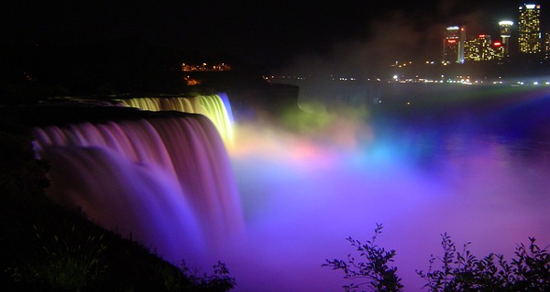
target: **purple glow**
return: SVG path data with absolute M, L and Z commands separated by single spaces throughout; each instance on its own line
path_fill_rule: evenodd
M 396 265 L 406 291 L 420 291 L 424 283 L 414 270 L 427 270 L 430 254 L 441 255 L 440 234 L 448 232 L 458 246 L 468 242 L 474 255 L 481 257 L 493 252 L 503 254 L 510 260 L 517 243 L 525 242 L 532 235 L 544 246 L 550 242 L 550 200 L 549 191 L 550 157 L 544 145 L 549 136 L 523 134 L 521 139 L 512 133 L 519 128 L 531 129 L 549 127 L 548 117 L 537 125 L 531 123 L 538 115 L 522 115 L 517 112 L 541 96 L 524 96 L 523 102 L 488 110 L 468 120 L 457 119 L 457 124 L 443 128 L 436 122 L 428 125 L 406 125 L 393 128 L 384 124 L 373 125 L 366 118 L 361 123 L 352 112 L 340 109 L 337 122 L 346 126 L 334 131 L 330 124 L 321 130 L 294 135 L 274 128 L 241 123 L 236 126 L 236 147 L 230 151 L 245 212 L 248 240 L 221 257 L 232 269 L 231 273 L 239 280 L 236 291 L 341 291 L 341 285 L 346 284 L 340 272 L 320 267 L 325 259 L 343 258 L 354 251 L 344 239 L 349 236 L 362 240 L 369 239 L 376 223 L 384 224 L 384 233 L 377 239 L 380 246 L 397 251 Z M 526 140 L 537 140 L 541 148 L 531 148 Z M 319 119 L 330 118 L 331 113 L 320 113 Z M 539 113 L 548 107 L 536 106 Z M 347 138 L 342 140 L 343 131 Z
M 420 291 L 424 283 L 414 270 L 427 270 L 430 254 L 441 255 L 440 234 L 447 231 L 458 246 L 469 241 L 474 255 L 484 256 L 491 252 L 512 256 L 515 246 L 533 236 L 544 245 L 550 242 L 550 198 L 549 194 L 550 153 L 544 146 L 548 141 L 545 129 L 550 123 L 537 115 L 519 115 L 527 105 L 540 99 L 530 96 L 520 104 L 508 103 L 443 128 L 438 124 L 396 126 L 371 120 L 368 111 L 345 108 L 318 110 L 286 117 L 297 126 L 289 132 L 264 121 L 235 122 L 235 141 L 225 151 L 218 135 L 206 129 L 204 120 L 172 120 L 111 123 L 99 126 L 84 124 L 62 130 L 54 127 L 36 132 L 40 145 L 54 144 L 62 147 L 44 148 L 44 157 L 51 157 L 65 165 L 52 173 L 63 177 L 71 170 L 72 178 L 58 190 L 92 216 L 110 218 L 110 224 L 124 224 L 144 238 L 156 238 L 149 242 L 175 263 L 181 258 L 206 270 L 217 260 L 224 262 L 237 280 L 236 291 L 339 291 L 345 282 L 340 273 L 321 266 L 325 259 L 345 258 L 352 250 L 345 238 L 349 236 L 362 240 L 370 237 L 376 223 L 383 223 L 384 231 L 377 241 L 384 248 L 397 250 L 396 265 L 406 291 Z M 70 192 L 79 181 L 89 182 L 85 188 L 91 192 L 76 196 Z M 95 192 L 98 187 L 112 202 L 107 204 L 99 197 L 86 201 Z M 222 234 L 216 244 L 210 245 L 211 233 Z M 320 120 L 315 127 L 298 127 L 304 124 L 311 125 L 312 118 Z M 204 224 L 202 215 L 215 217 Z M 72 148 L 67 145 L 94 146 L 90 148 Z M 525 129 L 541 129 L 528 135 Z M 149 197 L 147 189 L 161 197 Z M 102 184 L 95 184 L 97 177 L 102 177 Z M 507 116 L 525 120 L 506 120 Z M 537 112 L 545 110 L 536 104 Z M 243 220 L 245 232 L 240 233 Z M 220 197 L 218 192 L 230 192 Z M 229 202 L 218 202 L 227 197 Z M 140 214 L 147 214 L 147 221 Z

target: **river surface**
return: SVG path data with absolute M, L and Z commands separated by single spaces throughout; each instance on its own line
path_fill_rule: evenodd
M 299 105 L 302 110 L 281 116 L 276 124 L 266 120 L 241 120 L 235 124 L 235 145 L 228 149 L 234 170 L 245 214 L 247 234 L 244 239 L 228 240 L 225 249 L 213 257 L 226 263 L 237 282 L 236 291 L 343 291 L 343 272 L 320 266 L 328 259 L 344 259 L 355 251 L 345 239 L 349 236 L 362 241 L 370 240 L 377 223 L 383 224 L 383 232 L 375 241 L 383 248 L 396 250 L 395 265 L 406 291 L 420 291 L 426 282 L 416 274 L 416 270 L 428 270 L 431 255 L 442 256 L 441 234 L 448 233 L 459 249 L 470 241 L 469 249 L 480 259 L 492 252 L 504 255 L 510 261 L 517 244 L 529 242 L 527 237 L 535 237 L 542 248 L 550 243 L 550 88 L 521 88 L 506 86 L 456 87 L 390 87 L 374 98 L 370 95 L 364 103 L 349 99 L 336 103 L 301 95 Z

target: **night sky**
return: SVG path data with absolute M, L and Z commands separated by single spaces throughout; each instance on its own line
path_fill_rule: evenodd
M 295 59 L 322 60 L 327 58 L 336 62 L 343 56 L 353 56 L 353 61 L 344 60 L 339 63 L 346 67 L 356 62 L 355 55 L 370 55 L 357 60 L 364 65 L 375 60 L 382 63 L 390 59 L 434 58 L 438 53 L 442 27 L 455 24 L 466 24 L 471 32 L 490 33 L 485 27 L 504 18 L 517 19 L 517 8 L 522 1 L 478 1 L 467 0 L 457 1 L 316 1 L 214 1 L 210 0 L 194 1 L 33 1 L 22 0 L 4 4 L 1 12 L 2 24 L 1 34 L 4 43 L 13 44 L 53 43 L 58 44 L 92 43 L 123 38 L 140 38 L 159 45 L 197 50 L 202 52 L 230 54 L 248 62 L 278 67 L 295 63 Z M 495 8 L 495 2 L 503 8 Z

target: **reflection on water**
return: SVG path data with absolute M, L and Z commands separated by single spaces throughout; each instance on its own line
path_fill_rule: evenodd
M 338 128 L 333 121 L 320 130 L 303 132 L 244 122 L 236 125 L 236 147 L 229 150 L 244 208 L 248 233 L 247 241 L 228 243 L 227 251 L 217 256 L 227 263 L 238 282 L 237 291 L 341 291 L 342 274 L 320 266 L 326 258 L 344 258 L 353 250 L 344 239 L 349 236 L 363 240 L 369 239 L 377 223 L 384 224 L 384 232 L 379 238 L 379 244 L 397 252 L 396 263 L 406 291 L 419 291 L 424 283 L 415 273 L 416 269 L 427 270 L 430 254 L 441 255 L 440 234 L 448 232 L 458 246 L 471 241 L 471 249 L 479 258 L 493 252 L 511 256 L 517 243 L 527 242 L 528 236 L 533 236 L 544 246 L 550 242 L 550 142 L 550 97 L 543 91 L 523 91 L 507 88 L 482 89 L 463 97 L 447 95 L 449 103 L 436 102 L 420 96 L 407 98 L 412 104 L 400 103 L 406 99 L 396 94 L 386 104 L 394 103 L 391 107 L 376 109 L 367 115 L 356 116 L 339 107 L 337 114 Z

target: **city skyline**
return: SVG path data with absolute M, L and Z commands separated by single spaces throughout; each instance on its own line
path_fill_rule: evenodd
M 232 54 L 249 61 L 270 64 L 285 63 L 303 54 L 329 55 L 339 46 L 355 42 L 370 42 L 378 39 L 383 32 L 398 37 L 404 36 L 409 40 L 391 40 L 402 42 L 414 43 L 414 50 L 421 53 L 427 49 L 419 44 L 435 40 L 436 29 L 454 22 L 463 22 L 473 34 L 490 24 L 494 24 L 496 19 L 511 18 L 517 14 L 518 1 L 426 1 L 422 2 L 396 1 L 389 3 L 370 3 L 366 1 L 326 2 L 314 4 L 298 1 L 282 1 L 263 3 L 255 1 L 237 1 L 229 3 L 209 0 L 190 3 L 175 3 L 171 1 L 158 1 L 154 3 L 121 0 L 116 2 L 100 0 L 93 3 L 75 3 L 68 1 L 55 1 L 51 3 L 30 0 L 11 3 L 1 13 L 5 24 L 0 30 L 1 37 L 9 44 L 87 44 L 107 41 L 119 38 L 142 38 L 152 43 L 179 48 L 192 48 L 200 51 Z M 494 34 L 488 30 L 485 34 Z
M 542 9 L 540 4 L 534 3 L 525 3 L 519 6 L 516 19 L 503 19 L 498 22 L 498 32 L 494 35 L 488 34 L 484 32 L 480 34 L 475 34 L 469 33 L 468 28 L 463 25 L 458 25 L 448 26 L 443 33 L 443 43 L 441 57 L 441 62 L 448 64 L 453 63 L 461 63 L 472 61 L 485 61 L 509 59 L 511 56 L 515 58 L 523 58 L 527 56 L 540 60 L 547 59 L 550 53 L 550 32 L 542 26 L 543 20 L 541 16 Z M 493 31 L 497 24 L 493 24 Z
M 313 6 L 298 1 L 269 3 L 243 1 L 215 5 L 209 1 L 182 6 L 161 1 L 149 6 L 139 2 L 134 5 L 113 4 L 100 0 L 93 5 L 69 4 L 53 7 L 38 3 L 23 19 L 13 17 L 25 13 L 24 4 L 5 18 L 12 28 L 9 32 L 2 56 L 19 68 L 32 68 L 42 56 L 48 59 L 58 51 L 72 52 L 81 51 L 70 56 L 89 59 L 81 63 L 100 64 L 93 58 L 110 57 L 104 54 L 88 53 L 98 51 L 115 52 L 117 47 L 124 50 L 125 44 L 139 51 L 143 40 L 165 52 L 174 52 L 184 57 L 169 66 L 180 66 L 182 62 L 192 64 L 227 62 L 235 69 L 246 68 L 262 75 L 279 74 L 303 76 L 313 73 L 326 76 L 330 75 L 359 78 L 386 75 L 391 64 L 441 62 L 442 50 L 442 32 L 450 25 L 466 26 L 467 38 L 481 34 L 491 35 L 493 40 L 499 39 L 500 29 L 498 22 L 508 18 L 517 23 L 519 1 L 431 1 L 420 3 L 384 3 L 377 5 L 363 1 L 351 1 L 347 3 L 326 3 Z M 510 41 L 510 51 L 517 48 L 517 25 L 513 25 Z M 542 5 L 541 18 L 549 13 Z M 30 49 L 41 54 L 29 57 Z M 60 53 L 56 62 L 64 62 Z M 123 54 L 118 56 L 122 59 L 131 59 Z M 39 14 L 33 11 L 43 8 Z M 547 23 L 542 21 L 543 30 Z M 148 54 L 142 50 L 138 54 Z M 24 69 L 21 74 L 30 72 Z

